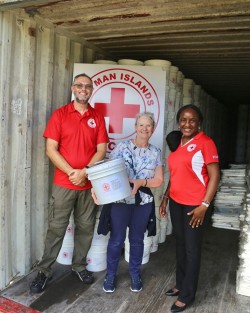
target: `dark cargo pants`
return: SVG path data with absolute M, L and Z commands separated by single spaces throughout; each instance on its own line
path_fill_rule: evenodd
M 92 241 L 97 211 L 98 206 L 94 202 L 91 195 L 91 190 L 73 190 L 60 187 L 54 184 L 49 206 L 48 227 L 45 243 L 44 253 L 41 261 L 37 267 L 38 270 L 43 272 L 47 277 L 52 277 L 51 265 L 55 262 L 60 251 L 71 213 L 73 210 L 75 228 L 74 237 L 74 248 L 72 262 L 72 268 L 77 271 L 81 271 L 85 269 L 86 263 L 86 257 Z

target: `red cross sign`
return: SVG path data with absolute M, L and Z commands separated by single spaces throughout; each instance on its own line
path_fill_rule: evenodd
M 90 103 L 93 107 L 102 113 L 105 119 L 107 129 L 110 141 L 108 145 L 108 153 L 114 148 L 117 142 L 126 139 L 134 138 L 135 134 L 135 117 L 138 113 L 148 111 L 154 114 L 156 123 L 156 127 L 150 141 L 160 148 L 162 148 L 163 136 L 165 100 L 166 73 L 160 68 L 156 68 L 148 66 L 129 66 L 115 65 L 93 64 L 81 64 L 79 63 L 74 65 L 74 76 L 83 72 L 88 74 L 92 79 L 94 88 Z

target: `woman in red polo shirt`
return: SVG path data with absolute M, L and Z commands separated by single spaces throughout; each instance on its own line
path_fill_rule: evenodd
M 197 288 L 200 267 L 201 247 L 204 217 L 209 206 L 215 194 L 219 181 L 219 161 L 216 147 L 212 139 L 199 130 L 204 117 L 198 107 L 191 105 L 185 105 L 179 109 L 177 116 L 177 120 L 182 136 L 180 143 L 175 151 L 171 152 L 168 158 L 168 164 L 170 175 L 170 179 L 169 184 L 165 192 L 160 208 L 160 214 L 165 217 L 167 204 L 169 199 L 170 214 L 173 227 L 173 231 L 176 241 L 176 285 L 165 293 L 168 296 L 179 296 L 171 308 L 171 312 L 182 312 L 194 301 Z

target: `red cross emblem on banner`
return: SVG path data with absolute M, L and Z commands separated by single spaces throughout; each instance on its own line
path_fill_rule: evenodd
M 134 118 L 140 111 L 140 104 L 131 104 L 125 103 L 125 88 L 111 88 L 111 92 L 110 103 L 105 103 L 99 102 L 95 103 L 95 108 L 102 113 L 104 117 L 109 117 L 109 126 L 108 133 L 114 133 L 121 134 L 123 131 L 123 118 Z

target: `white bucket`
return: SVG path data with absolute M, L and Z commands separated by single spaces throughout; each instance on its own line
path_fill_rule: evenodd
M 183 107 L 184 105 L 193 104 L 193 98 L 191 97 L 184 96 L 183 99 L 182 104 L 183 102 Z
M 183 81 L 183 96 L 186 97 L 193 97 L 194 87 L 194 81 L 192 79 L 186 78 Z
M 108 60 L 96 60 L 92 63 L 97 64 L 117 64 L 117 62 L 116 61 Z
M 119 59 L 118 62 L 119 65 L 135 65 L 144 66 L 144 63 L 142 61 L 131 59 Z
M 96 272 L 105 270 L 107 266 L 107 249 L 108 241 L 110 236 L 109 232 L 106 236 L 102 235 L 98 235 L 97 231 L 99 220 L 97 218 L 94 233 L 92 240 L 91 246 L 87 254 L 87 255 L 86 259 L 87 263 L 86 269 L 93 272 Z
M 144 237 L 144 250 L 143 254 L 142 263 L 140 264 L 145 264 L 149 262 L 150 252 L 151 254 L 151 249 L 153 238 L 151 237 L 147 237 L 147 232 L 146 230 Z M 130 246 L 128 237 L 127 238 L 126 236 L 125 245 L 125 259 L 128 263 L 129 262 L 130 250 Z M 127 231 L 127 236 L 128 236 L 128 232 Z
M 101 205 L 109 203 L 123 199 L 131 195 L 131 189 L 126 171 L 125 163 L 124 159 L 120 158 L 121 159 L 115 159 L 110 161 L 104 162 L 87 169 L 86 171 L 91 182 L 97 198 Z
M 168 235 L 172 234 L 172 229 L 173 229 L 171 220 L 170 213 L 169 213 L 167 217 L 168 221 L 167 226 L 166 235 Z
M 175 120 L 176 113 L 173 111 L 168 111 L 167 113 L 167 117 L 166 119 L 167 123 L 167 127 L 166 132 L 167 134 L 173 130 L 174 130 L 176 121 Z
M 161 67 L 165 69 L 169 69 L 171 65 L 171 62 L 167 60 L 159 59 L 152 59 L 144 61 L 144 64 L 147 66 L 157 66 Z
M 170 88 L 169 91 L 168 97 L 167 110 L 170 111 L 174 111 L 176 98 L 176 93 L 177 93 L 176 89 Z
M 178 112 L 178 111 L 181 106 L 181 101 L 182 95 L 181 91 L 177 91 L 175 100 L 174 111 L 177 112 Z
M 179 68 L 175 66 L 171 66 L 170 68 L 169 79 L 169 87 L 172 88 L 176 88 L 177 78 L 177 73 L 179 70 Z
M 57 257 L 57 259 L 56 261 L 61 264 L 68 265 L 72 264 L 72 259 L 74 247 L 74 223 L 73 216 L 71 215 L 68 226 L 67 227 L 63 241 L 62 246 Z
M 194 99 L 195 101 L 199 101 L 201 92 L 201 86 L 199 85 L 195 85 L 194 88 Z
M 154 66 L 161 67 L 165 72 L 166 70 L 166 79 L 168 85 L 169 77 L 171 62 L 167 60 L 157 59 L 149 59 L 151 60 L 147 60 L 144 62 L 145 66 Z
M 160 230 L 160 219 L 158 218 L 156 218 L 156 235 L 154 236 L 152 236 L 152 244 L 150 248 L 150 253 L 153 253 L 157 251 L 158 249 L 159 238 Z M 159 207 L 158 210 L 156 211 L 159 211 Z
M 159 239 L 159 243 L 161 243 L 165 242 L 167 233 L 167 228 L 168 222 L 167 218 L 161 218 L 160 223 L 160 228 Z
M 176 88 L 177 90 L 182 92 L 183 88 L 183 84 L 184 76 L 182 72 L 180 71 L 178 71 L 177 74 Z
M 64 243 L 59 253 L 57 258 L 57 262 L 64 265 L 71 265 L 72 263 L 72 259 L 73 255 L 74 243 L 73 245 L 71 244 Z

